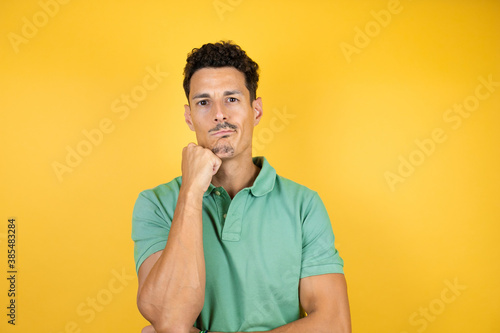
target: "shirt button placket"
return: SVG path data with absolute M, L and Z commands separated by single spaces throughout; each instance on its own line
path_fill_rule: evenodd
M 215 190 L 214 193 L 216 195 L 215 200 L 219 213 L 222 212 L 227 211 L 226 203 L 225 200 L 225 196 L 221 191 L 217 190 Z M 219 222 L 223 230 L 225 223 L 225 221 L 227 214 L 224 213 L 221 220 Z

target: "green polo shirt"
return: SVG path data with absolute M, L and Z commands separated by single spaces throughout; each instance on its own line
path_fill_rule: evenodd
M 238 192 L 232 200 L 223 188 L 210 185 L 203 198 L 203 243 L 206 267 L 206 290 L 204 307 L 194 326 L 204 330 L 228 332 L 247 331 L 267 331 L 291 322 L 300 318 L 298 286 L 300 278 L 327 273 L 343 273 L 343 262 L 334 246 L 334 236 L 327 212 L 317 193 L 301 185 L 277 175 L 275 170 L 264 157 L 257 157 L 252 160 L 261 170 L 253 185 Z M 144 260 L 152 254 L 165 248 L 181 184 L 181 177 L 177 177 L 170 182 L 140 193 L 135 205 L 133 214 L 132 237 L 135 243 L 134 251 L 137 271 Z

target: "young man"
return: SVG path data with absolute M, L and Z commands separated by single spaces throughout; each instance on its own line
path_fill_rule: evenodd
M 184 87 L 188 101 L 184 116 L 188 127 L 196 133 L 197 144 L 191 143 L 184 148 L 182 158 L 182 176 L 139 195 L 134 209 L 132 235 L 135 245 L 135 257 L 139 280 L 138 309 L 152 325 L 144 328 L 143 332 L 197 333 L 204 329 L 213 332 L 250 332 L 263 331 L 296 333 L 319 332 L 351 332 L 346 282 L 343 273 L 343 262 L 334 246 L 334 237 L 326 209 L 316 192 L 279 176 L 264 157 L 252 158 L 252 131 L 263 115 L 262 99 L 256 97 L 258 67 L 240 47 L 229 42 L 221 42 L 194 49 L 188 57 L 184 73 Z M 301 308 L 308 314 L 304 318 Z

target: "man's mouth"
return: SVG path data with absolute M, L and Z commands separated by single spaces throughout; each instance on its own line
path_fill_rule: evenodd
M 225 130 L 221 130 L 211 134 L 213 136 L 224 138 L 228 137 L 229 136 L 236 131 L 228 129 L 227 129 Z

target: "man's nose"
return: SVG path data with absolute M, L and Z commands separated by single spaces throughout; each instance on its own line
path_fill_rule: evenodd
M 217 122 L 222 122 L 227 120 L 227 114 L 224 106 L 220 103 L 214 103 L 214 121 Z

